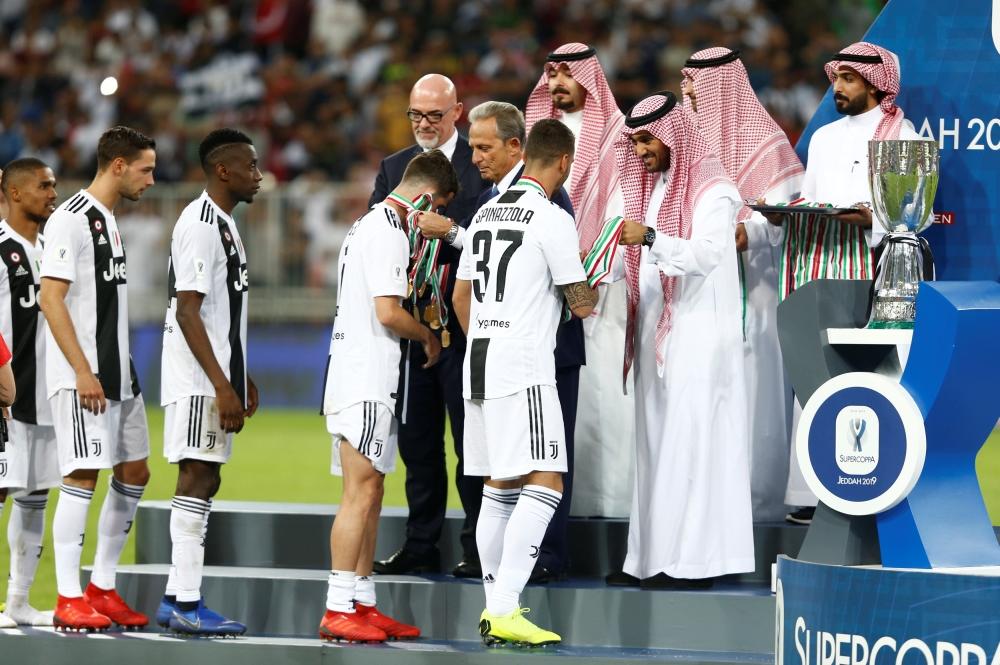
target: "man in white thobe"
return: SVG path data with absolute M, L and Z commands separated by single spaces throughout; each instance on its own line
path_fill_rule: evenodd
M 838 215 L 820 232 L 817 225 L 787 224 L 783 249 L 780 292 L 783 298 L 805 282 L 821 278 L 872 279 L 873 273 L 871 249 L 878 245 L 885 232 L 878 223 L 873 224 L 868 176 L 868 144 L 870 140 L 921 139 L 895 102 L 901 81 L 898 58 L 893 52 L 874 44 L 860 41 L 846 48 L 824 66 L 832 85 L 836 108 L 844 117 L 817 129 L 810 141 L 801 196 L 808 201 L 831 203 L 838 207 L 858 207 L 861 212 Z M 789 522 L 810 523 L 817 499 L 803 480 L 793 445 L 785 501 L 788 505 L 802 507 L 788 514 Z M 770 222 L 782 224 L 782 216 L 767 216 Z
M 786 515 L 784 493 L 788 473 L 792 395 L 786 380 L 777 333 L 778 277 L 783 230 L 744 205 L 737 215 L 736 233 L 742 302 L 743 342 L 749 418 L 752 510 L 755 522 L 781 520 Z M 685 107 L 695 114 L 695 122 L 745 200 L 790 201 L 801 189 L 803 168 L 785 134 L 756 97 L 738 51 L 714 46 L 691 55 L 682 70 Z
M 575 458 L 571 513 L 584 516 L 623 517 L 629 513 L 633 481 L 632 441 L 634 434 L 632 391 L 623 391 L 619 385 L 618 358 L 624 345 L 625 327 L 625 286 L 619 283 L 608 283 L 599 287 L 599 302 L 592 315 L 583 321 L 586 349 L 586 363 L 581 369 L 575 432 Z M 547 56 L 544 71 L 526 103 L 526 125 L 529 130 L 539 119 L 555 117 L 572 130 L 576 141 L 576 156 L 566 185 L 574 210 L 581 250 L 590 250 L 605 220 L 622 214 L 623 204 L 613 145 L 623 126 L 624 117 L 618 107 L 593 48 L 579 42 L 562 45 Z
M 746 408 L 738 274 L 734 235 L 741 197 L 716 156 L 671 92 L 642 99 L 631 111 L 615 147 L 626 212 L 620 240 L 624 247 L 623 270 L 628 292 L 625 374 L 634 359 L 636 395 L 636 479 L 624 572 L 642 580 L 642 586 L 652 588 L 709 588 L 717 576 L 754 570 Z

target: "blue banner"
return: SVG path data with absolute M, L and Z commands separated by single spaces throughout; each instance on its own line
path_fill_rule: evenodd
M 921 136 L 937 138 L 941 149 L 940 180 L 934 209 L 944 223 L 936 223 L 923 233 L 934 252 L 939 279 L 956 280 L 997 279 L 1000 274 L 1000 88 L 1000 0 L 891 0 L 863 39 L 894 51 L 900 57 L 902 88 L 896 101 Z M 839 118 L 829 89 L 796 148 L 804 162 L 809 139 L 816 128 Z
M 993 568 L 994 576 L 903 571 L 822 565 L 780 557 L 778 563 L 776 610 L 776 665 L 999 665 L 1000 659 L 1000 570 Z

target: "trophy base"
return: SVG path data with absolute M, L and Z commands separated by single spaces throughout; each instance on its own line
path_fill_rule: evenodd
M 868 329 L 914 329 L 914 321 L 881 321 L 871 320 L 866 327 Z
M 910 329 L 914 328 L 915 312 L 915 293 L 911 295 L 876 295 L 872 306 L 872 315 L 867 327 L 871 329 Z

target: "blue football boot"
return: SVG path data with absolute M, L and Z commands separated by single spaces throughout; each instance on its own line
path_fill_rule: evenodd
M 176 607 L 176 603 L 169 601 L 165 596 L 161 600 L 156 612 L 155 619 L 156 623 L 161 627 L 165 629 L 169 627 L 170 619 Z
M 205 607 L 203 601 L 199 601 L 198 608 L 188 611 L 183 611 L 175 607 L 169 621 L 169 629 L 180 634 L 195 636 L 234 636 L 243 635 L 246 631 L 246 626 L 239 622 L 228 619 Z

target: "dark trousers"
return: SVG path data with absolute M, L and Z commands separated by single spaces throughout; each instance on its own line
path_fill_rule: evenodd
M 421 369 L 426 358 L 419 344 L 410 343 L 409 383 L 406 389 L 406 423 L 400 422 L 398 432 L 399 451 L 406 468 L 405 489 L 409 511 L 404 549 L 417 554 L 425 554 L 435 549 L 440 538 L 446 510 L 448 474 L 446 463 L 444 434 L 446 413 L 450 420 L 455 449 L 458 459 L 455 480 L 465 515 L 461 537 L 461 546 L 466 558 L 478 559 L 475 531 L 482 499 L 483 478 L 464 476 L 463 432 L 464 428 L 464 408 L 462 396 L 462 370 L 464 351 L 451 348 L 443 349 L 438 364 L 428 369 Z M 405 362 L 402 371 L 408 371 Z
M 566 572 L 569 564 L 568 541 L 567 534 L 573 482 L 574 456 L 574 438 L 579 384 L 580 366 L 557 368 L 556 375 L 557 388 L 565 429 L 568 472 L 563 475 L 563 495 L 559 505 L 550 522 L 543 541 L 539 558 L 539 563 L 554 573 L 559 574 Z

